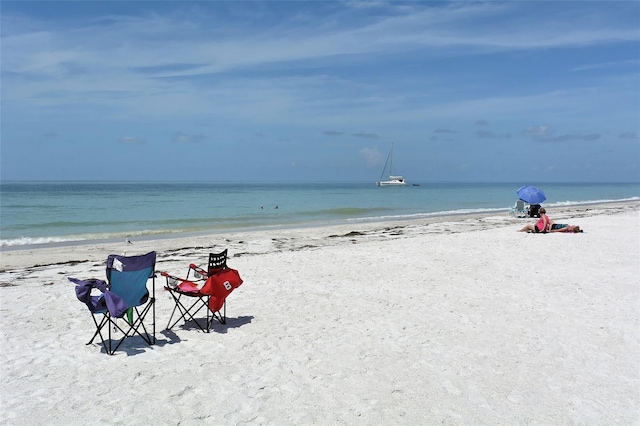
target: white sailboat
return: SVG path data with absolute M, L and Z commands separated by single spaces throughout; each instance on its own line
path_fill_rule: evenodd
M 397 175 L 393 175 L 393 143 L 391 149 L 388 156 L 379 181 L 375 183 L 378 186 L 402 186 L 406 185 L 406 183 L 403 176 Z M 387 170 L 387 165 L 389 174 L 388 176 L 388 180 L 383 180 L 384 175 Z

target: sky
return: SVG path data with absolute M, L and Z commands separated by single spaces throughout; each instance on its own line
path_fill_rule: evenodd
M 640 1 L 383 2 L 379 1 L 252 1 L 136 1 L 4 1 L 0 3 L 1 34 L 0 55 L 0 180 L 200 181 L 223 182 L 374 182 L 379 180 L 393 143 L 393 173 L 403 175 L 408 182 L 640 182 Z

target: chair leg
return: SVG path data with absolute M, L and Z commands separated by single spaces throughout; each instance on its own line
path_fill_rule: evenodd
M 200 330 L 204 332 L 209 332 L 210 328 L 210 322 L 208 314 L 205 320 L 206 322 L 204 328 L 195 317 L 203 308 L 208 311 L 207 303 L 202 297 L 196 297 L 193 303 L 187 307 L 181 302 L 183 294 L 178 293 L 178 296 L 171 292 L 175 305 L 166 328 L 168 330 L 172 329 L 179 321 L 184 320 L 185 324 L 188 320 L 193 321 Z M 174 321 L 172 321 L 177 309 L 181 315 Z M 193 309 L 197 307 L 197 309 Z
M 86 344 L 90 346 L 98 336 L 107 355 L 113 355 L 122 344 L 126 338 L 138 335 L 149 345 L 155 344 L 155 318 L 153 326 L 152 333 L 148 333 L 144 320 L 155 304 L 155 300 L 151 299 L 141 312 L 138 308 L 131 309 L 135 313 L 133 322 L 131 323 L 125 320 L 128 327 L 121 327 L 117 322 L 117 318 L 112 318 L 108 312 L 104 313 L 99 323 L 93 314 L 92 316 L 96 329 L 90 340 Z M 123 334 L 117 344 L 114 341 L 112 332 L 116 330 Z M 102 333 L 104 327 L 108 328 L 106 336 L 107 340 Z
M 155 342 L 155 330 L 153 334 L 149 333 L 144 323 L 144 320 L 149 313 L 153 308 L 155 301 L 152 297 L 141 312 L 137 307 L 133 308 L 133 312 L 135 312 L 133 323 L 126 322 L 129 326 L 127 330 L 125 331 L 112 321 L 116 327 L 123 333 L 123 337 L 118 342 L 116 346 L 112 348 L 112 342 L 110 337 L 109 342 L 109 354 L 112 356 L 125 340 L 127 338 L 137 335 L 141 337 L 148 345 L 152 346 Z
M 211 313 L 211 325 L 214 319 L 220 323 L 221 324 L 226 324 L 226 300 L 221 309 L 220 311 L 214 312 Z
M 221 316 L 219 311 L 218 313 L 219 317 L 219 322 L 222 324 L 226 324 L 226 300 L 223 305 L 223 313 Z
M 104 342 L 104 340 L 101 334 L 101 330 L 104 325 L 104 324 L 106 320 L 104 315 L 102 319 L 99 324 L 95 318 L 95 315 L 92 315 L 92 318 L 96 327 L 96 330 L 92 337 L 86 344 L 87 345 L 92 344 L 96 337 L 100 336 L 102 342 Z
M 192 305 L 187 308 L 181 301 L 182 295 L 183 294 L 179 294 L 176 298 L 175 293 L 171 292 L 175 305 L 166 328 L 168 330 L 172 329 L 180 320 L 185 320 L 183 321 L 192 320 L 197 324 L 199 328 L 203 329 L 194 317 L 202 308 L 204 306 L 200 306 L 192 315 L 191 310 L 201 301 L 197 298 Z M 177 309 L 181 315 L 172 323 L 173 318 Z
M 213 315 L 211 315 L 211 312 L 208 306 L 209 306 L 209 304 L 210 296 L 207 296 L 206 299 L 206 303 L 207 307 L 206 312 L 206 332 L 209 333 L 211 328 L 211 324 L 213 320 Z
M 92 344 L 96 337 L 100 336 L 100 342 L 105 350 L 105 352 L 111 355 L 114 353 L 115 349 L 112 349 L 112 323 L 115 329 L 116 327 L 120 332 L 124 333 L 124 330 L 117 325 L 110 316 L 109 313 L 104 313 L 100 322 L 95 319 L 95 315 L 91 315 L 96 326 L 96 330 L 92 337 L 86 345 Z M 108 329 L 107 339 L 106 340 L 102 334 L 102 329 L 106 326 Z
M 176 298 L 172 291 L 170 294 L 174 300 L 174 307 L 171 314 L 168 322 L 166 328 L 166 330 L 170 330 L 179 320 L 179 319 L 172 325 L 171 326 L 171 322 L 175 313 L 179 306 L 181 306 L 180 302 L 179 301 L 180 297 Z

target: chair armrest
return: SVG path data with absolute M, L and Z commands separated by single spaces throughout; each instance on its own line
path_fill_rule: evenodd
M 192 263 L 189 267 L 187 274 L 187 279 L 189 279 L 189 274 L 193 274 L 195 279 L 198 280 L 205 280 L 209 277 L 207 271 L 197 265 Z
M 184 279 L 171 275 L 168 273 L 164 271 L 159 271 L 160 275 L 165 277 L 166 279 L 166 284 L 165 288 L 174 288 L 180 284 Z

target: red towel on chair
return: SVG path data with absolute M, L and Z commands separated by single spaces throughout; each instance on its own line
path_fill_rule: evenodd
M 186 293 L 199 293 L 200 290 L 197 284 L 190 281 L 183 281 L 177 286 L 180 291 Z
M 212 312 L 217 312 L 223 307 L 226 297 L 236 288 L 240 286 L 243 282 L 237 270 L 228 268 L 216 273 L 208 278 L 200 292 L 211 296 L 209 302 L 209 307 Z

